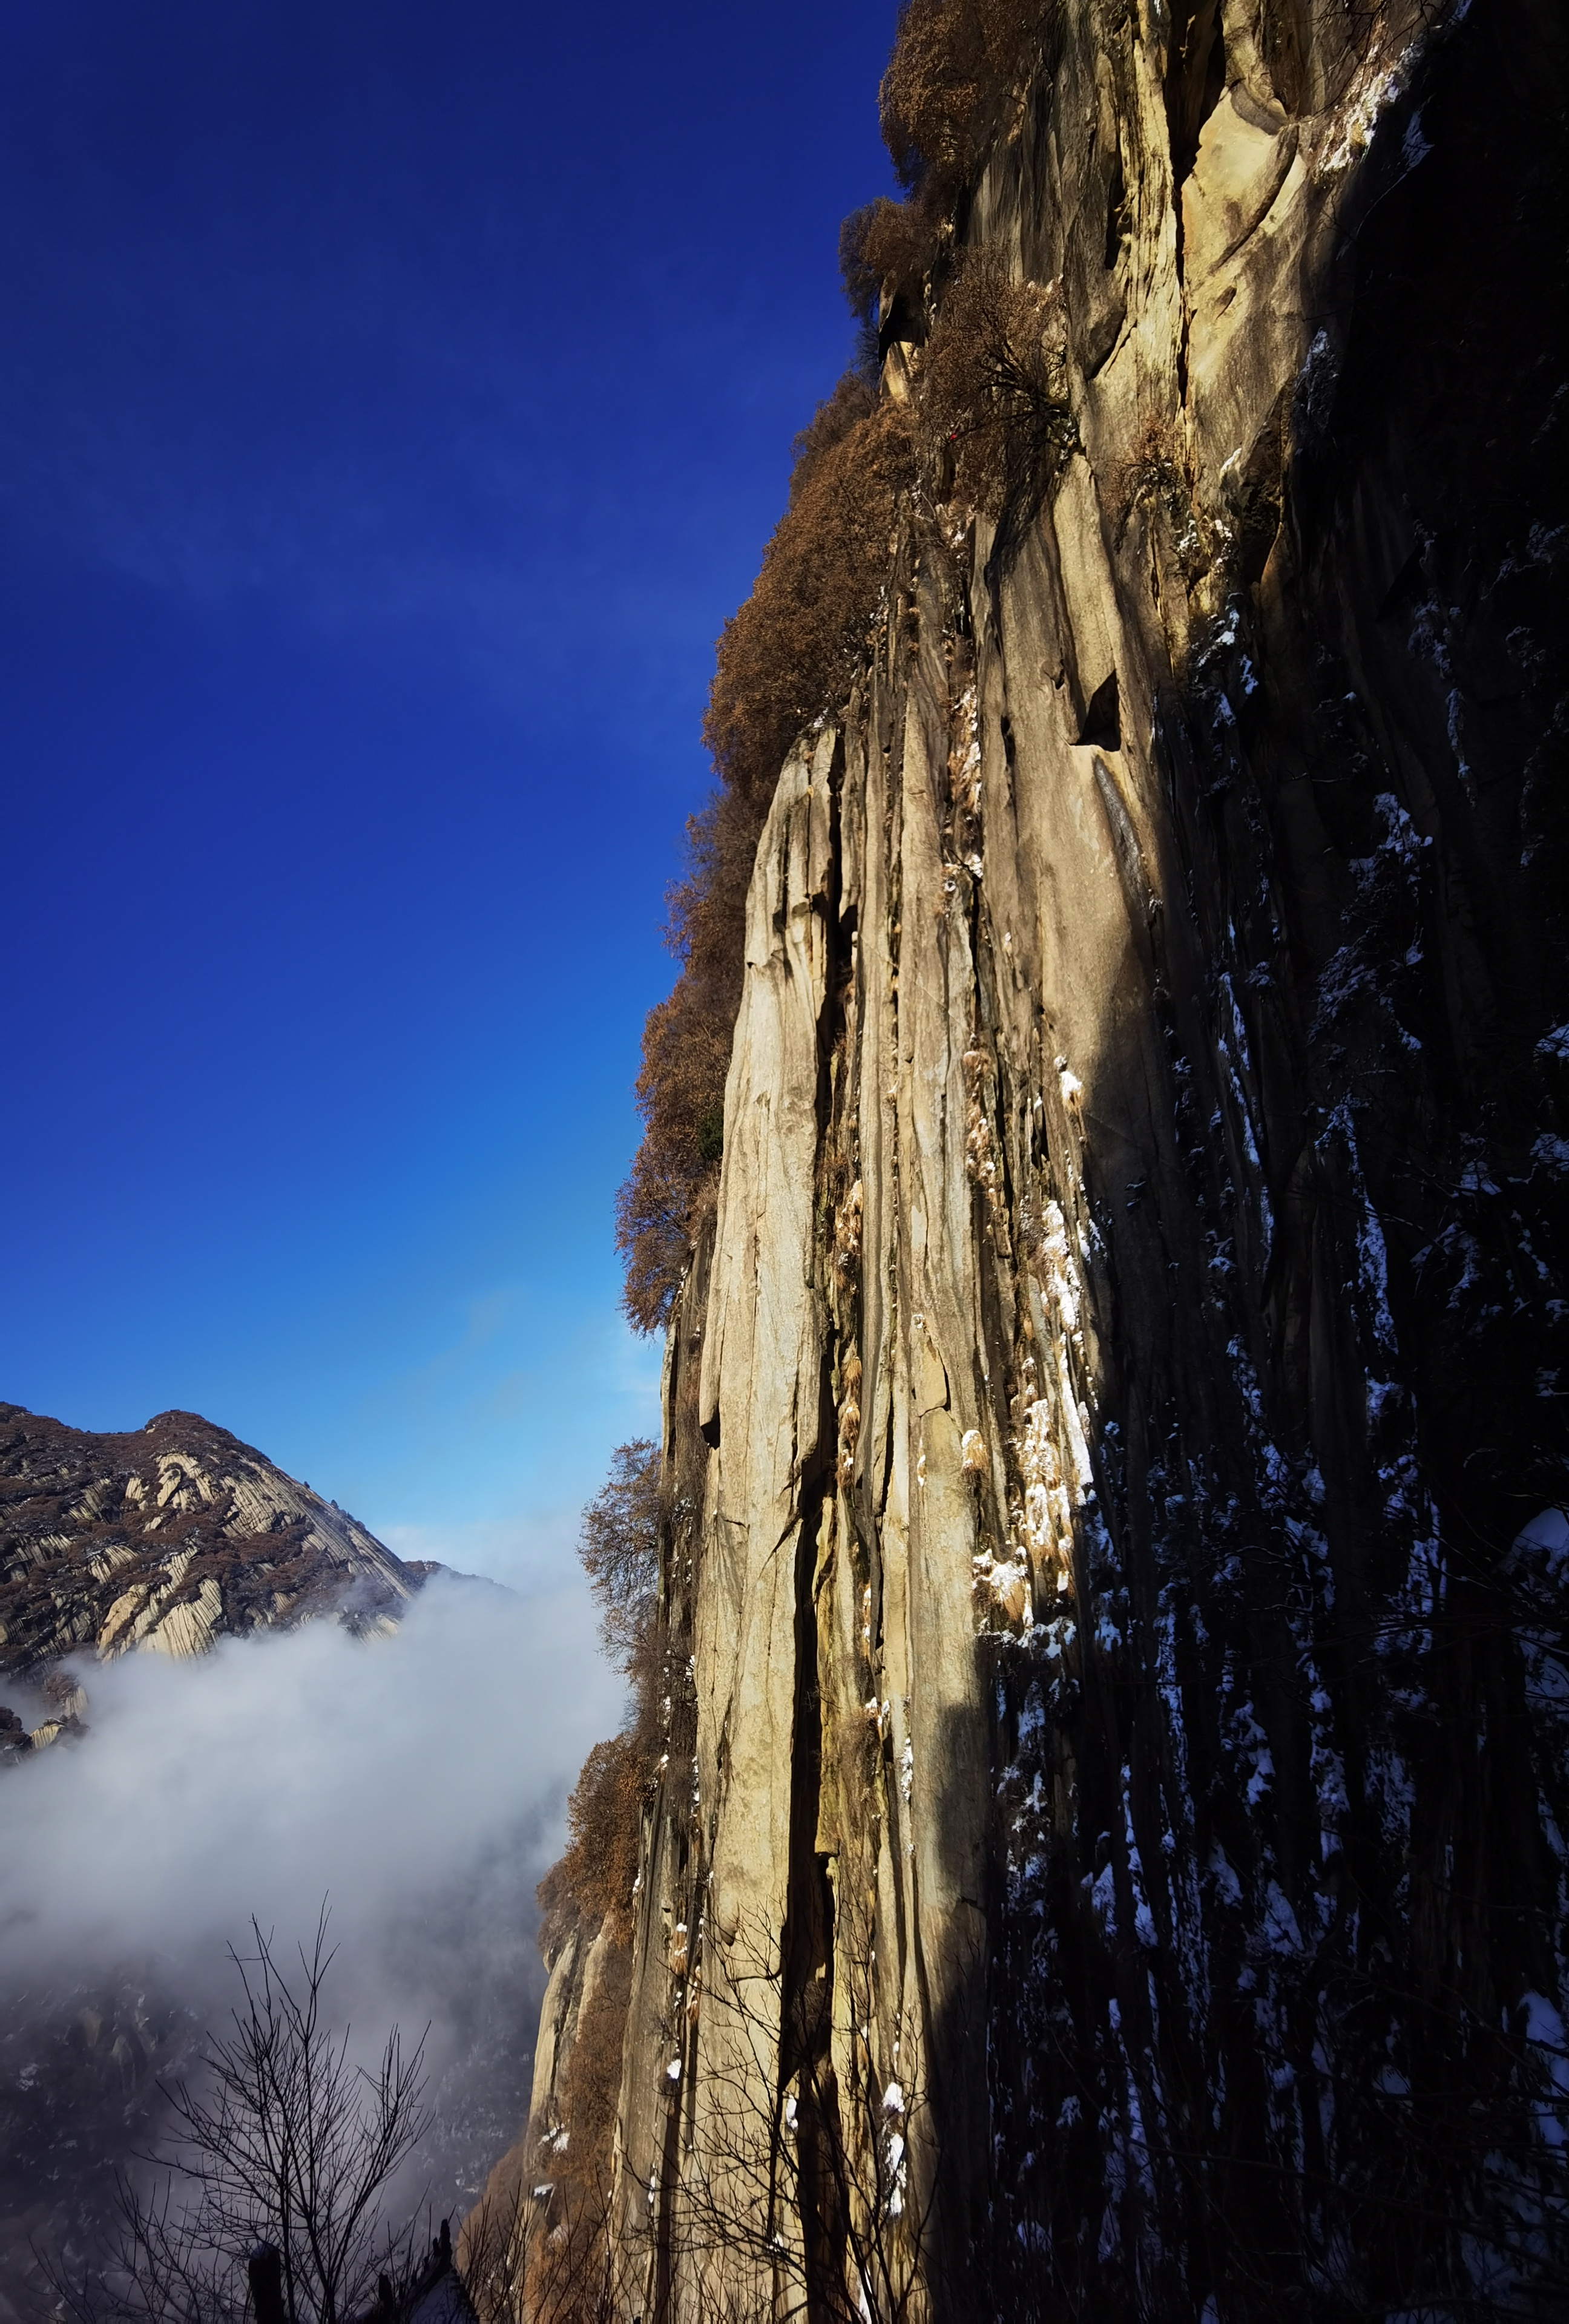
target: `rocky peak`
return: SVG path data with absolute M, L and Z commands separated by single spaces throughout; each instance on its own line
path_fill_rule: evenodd
M 165 1411 L 137 1432 L 96 1434 L 0 1403 L 0 1670 L 45 1692 L 50 1713 L 32 1727 L 33 1748 L 79 1725 L 86 1701 L 77 1682 L 53 1667 L 64 1655 L 86 1649 L 106 1659 L 143 1646 L 177 1657 L 202 1653 L 219 1637 L 287 1626 L 330 1613 L 358 1632 L 391 1624 L 430 1569 L 406 1565 L 355 1520 L 225 1430 L 190 1412 Z M 15 1757 L 24 1735 L 19 1720 L 0 1730 L 0 1756 Z

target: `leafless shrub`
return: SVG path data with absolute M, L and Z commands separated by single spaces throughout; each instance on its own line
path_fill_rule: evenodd
M 333 1960 L 324 1904 L 310 1952 L 300 1950 L 300 1974 L 285 1973 L 268 1938 L 254 1923 L 255 1955 L 231 1953 L 245 1998 L 233 2014 L 233 2034 L 210 2044 L 208 2083 L 197 2089 L 182 2081 L 165 2092 L 173 2108 L 172 2156 L 152 2194 L 122 2184 L 118 2234 L 102 2264 L 73 2277 L 47 2269 L 61 2313 L 75 2324 L 235 2324 L 247 2311 L 246 2262 L 258 2244 L 275 2247 L 289 2324 L 340 2324 L 374 2297 L 382 2276 L 395 2289 L 411 2279 L 420 2261 L 412 2228 L 392 2230 L 383 2213 L 385 2190 L 429 2126 L 423 2100 L 423 2042 L 406 2058 L 395 2027 L 374 2071 L 350 2062 L 346 2034 L 333 2034 L 323 2015 L 322 1988 Z
M 932 192 L 947 210 L 972 183 L 1016 93 L 1045 54 L 1060 12 L 1056 0 L 906 0 L 880 97 L 882 134 L 903 184 Z
M 966 254 L 946 296 L 927 351 L 921 393 L 921 437 L 943 492 L 984 512 L 998 521 L 994 558 L 1003 565 L 1038 514 L 1043 499 L 1078 440 L 1067 392 L 1066 326 L 1058 287 L 1014 281 L 1001 253 L 983 249 Z
M 1125 457 L 1109 478 L 1108 501 L 1121 535 L 1135 512 L 1141 509 L 1165 526 L 1186 583 L 1190 589 L 1214 560 L 1214 545 L 1199 511 L 1180 436 L 1171 423 L 1151 417 L 1135 437 Z
M 600 1611 L 600 1638 L 608 1658 L 632 1676 L 638 1669 L 658 1615 L 660 1448 L 655 1441 L 638 1439 L 614 1448 L 607 1482 L 584 1509 L 577 1551 Z
M 644 1139 L 617 1203 L 617 1241 L 625 1267 L 625 1307 L 637 1328 L 651 1332 L 665 1323 L 687 1264 L 696 1212 L 715 1175 L 723 1140 L 723 1092 L 740 991 L 746 890 L 768 806 L 790 744 L 844 690 L 878 605 L 899 494 L 909 475 L 909 417 L 896 406 L 879 405 L 866 379 L 850 372 L 797 439 L 789 504 L 767 548 L 753 592 L 724 629 L 703 732 L 722 786 L 688 827 L 689 871 L 671 892 L 668 939 L 683 966 L 674 991 L 649 1015 L 636 1096 L 644 1120 Z
M 679 1113 L 674 1106 L 660 1114 L 657 1136 L 647 1129 L 615 1203 L 615 1240 L 623 1263 L 623 1305 L 630 1321 L 640 1332 L 651 1333 L 663 1327 L 684 1275 L 691 1247 L 691 1220 L 707 1170 L 689 1165 L 680 1148 L 700 1146 L 700 1124 L 712 1119 L 712 1106 L 705 1104 L 696 1115 Z M 702 1060 L 713 1027 L 697 1025 L 694 1060 L 682 1056 L 680 1036 L 688 1028 L 667 1019 L 660 1025 L 659 1064 L 665 1065 L 672 1049 L 680 1066 Z M 649 1035 L 645 1029 L 645 1070 L 639 1082 L 640 1099 L 649 1075 Z M 669 1080 L 697 1078 L 683 1070 Z
M 1137 506 L 1160 505 L 1172 513 L 1187 506 L 1193 494 L 1179 437 L 1170 423 L 1153 418 L 1146 421 L 1109 480 L 1108 500 L 1121 529 Z

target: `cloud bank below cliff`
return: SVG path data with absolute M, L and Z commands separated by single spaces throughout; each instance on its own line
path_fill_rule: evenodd
M 148 1654 L 83 1667 L 91 1731 L 78 1747 L 58 1748 L 0 1783 L 0 1852 L 7 1868 L 0 1924 L 0 1994 L 13 2009 L 128 1969 L 197 2011 L 227 2010 L 234 1981 L 225 1946 L 248 1949 L 253 1914 L 287 1954 L 311 1932 L 325 1895 L 341 1954 L 330 1987 L 331 2011 L 375 2042 L 393 2017 L 416 2035 L 429 2019 L 438 2095 L 466 2056 L 510 2048 L 519 2072 L 532 2033 L 528 2006 L 540 1979 L 532 1943 L 532 1886 L 559 1848 L 564 1798 L 589 1745 L 618 1722 L 620 1686 L 594 1652 L 591 1610 L 581 1589 L 517 1598 L 487 1584 L 436 1576 L 392 1638 L 358 1642 L 329 1622 L 220 1645 L 205 1659 L 175 1665 Z M 505 2143 L 512 2097 L 499 2088 L 491 2098 Z

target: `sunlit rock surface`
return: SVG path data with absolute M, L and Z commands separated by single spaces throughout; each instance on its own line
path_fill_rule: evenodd
M 243 1635 L 333 1612 L 357 1631 L 391 1624 L 424 1579 L 423 1567 L 405 1564 L 352 1517 L 220 1428 L 190 1413 L 167 1412 L 132 1434 L 92 1434 L 10 1405 L 0 1405 L 0 1669 L 42 1684 L 59 1714 L 33 1724 L 31 1743 L 38 1748 L 78 1722 L 88 1705 L 76 1682 L 51 1666 L 75 1651 L 107 1658 L 141 1647 L 180 1657 L 203 1653 L 219 1635 Z M 0 1756 L 15 1756 L 23 1730 L 0 1728 Z
M 1070 0 L 1056 62 L 1026 94 L 961 226 L 1066 301 L 1078 447 L 1011 564 L 971 509 L 911 503 L 860 685 L 786 765 L 753 875 L 718 1204 L 671 1326 L 666 1379 L 669 1752 L 647 1822 L 619 2135 L 618 2241 L 632 2314 L 1311 2318 L 1520 2310 L 1564 2283 L 1565 1746 L 1564 1491 L 1569 1096 L 1561 260 L 1553 237 L 1564 94 L 1562 14 L 1532 0 L 1425 11 L 1232 0 L 1218 11 Z M 552 2025 L 570 2024 L 570 1961 L 552 1981 Z M 920 344 L 888 352 L 919 391 Z

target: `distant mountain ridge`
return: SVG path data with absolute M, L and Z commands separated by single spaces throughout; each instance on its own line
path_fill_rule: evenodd
M 334 1619 L 359 1636 L 392 1630 L 427 1580 L 451 1570 L 433 1561 L 401 1561 L 359 1522 L 224 1429 L 193 1413 L 169 1411 L 133 1432 L 93 1434 L 0 1401 L 0 1794 L 21 1811 L 38 1753 L 85 1731 L 95 1681 L 86 1661 L 146 1648 L 180 1659 L 203 1654 L 219 1639 Z M 116 2175 L 158 2146 L 168 2124 L 166 2088 L 200 2070 L 207 1987 L 189 1985 L 196 1950 L 175 1931 L 161 1947 L 84 1941 L 51 1963 L 0 1952 L 0 2324 L 19 2324 L 45 2311 L 37 2255 L 97 2251 L 114 2231 Z M 527 1910 L 532 1868 L 521 1855 L 508 1907 L 495 1904 L 495 1868 L 485 1870 L 485 1907 L 518 1932 L 514 1951 L 494 1943 L 445 2017 L 450 2042 L 432 2078 L 435 2120 L 424 2155 L 438 2210 L 466 2209 L 513 2132 L 528 2091 L 538 1988 Z M 69 1819 L 87 1757 L 52 1792 L 55 1813 Z M 88 1757 L 115 1748 L 106 1725 L 82 1746 Z M 510 1597 L 498 1583 L 457 1574 L 453 1584 Z M 9 1891 L 3 1898 L 8 1930 L 28 1909 Z
M 281 1628 L 330 1614 L 358 1633 L 391 1626 L 435 1566 L 401 1561 L 362 1525 L 226 1431 L 194 1413 L 165 1411 L 135 1433 L 96 1434 L 0 1402 L 0 1669 L 60 1695 L 64 1720 L 71 1715 L 51 1666 L 69 1652 L 91 1649 L 106 1659 L 139 1646 L 181 1657 L 205 1652 L 218 1637 Z

